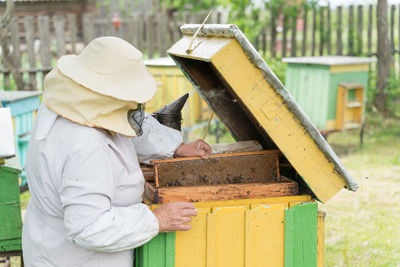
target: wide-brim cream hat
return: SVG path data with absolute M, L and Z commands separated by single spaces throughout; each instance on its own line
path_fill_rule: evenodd
M 82 125 L 104 129 L 131 137 L 138 136 L 138 132 L 133 129 L 130 124 L 128 118 L 129 111 L 138 108 L 138 103 L 134 101 L 127 101 L 118 99 L 100 94 L 80 85 L 68 77 L 64 75 L 55 67 L 46 77 L 44 83 L 44 90 L 43 101 L 49 109 L 61 116 L 74 122 Z
M 57 62 L 57 67 L 60 72 L 78 84 L 83 86 L 97 93 L 107 96 L 126 101 L 134 101 L 138 103 L 144 103 L 150 100 L 154 95 L 157 89 L 156 82 L 145 66 L 142 53 L 129 43 L 117 37 L 101 37 L 95 39 L 88 44 L 79 55 L 66 55 L 61 57 Z

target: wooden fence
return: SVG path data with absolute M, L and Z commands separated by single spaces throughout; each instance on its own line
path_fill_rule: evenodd
M 46 16 L 14 18 L 9 27 L 10 48 L 13 66 L 19 70 L 25 81 L 25 90 L 34 90 L 41 89 L 44 76 L 50 71 L 59 57 L 65 54 L 78 53 L 89 42 L 96 37 L 108 35 L 118 36 L 126 40 L 143 52 L 147 58 L 166 56 L 166 50 L 175 42 L 181 38 L 179 27 L 185 23 L 201 23 L 208 12 L 201 12 L 194 14 L 186 12 L 181 13 L 177 12 L 173 14 L 172 18 L 168 18 L 166 12 L 152 13 L 138 13 L 121 18 L 120 27 L 115 27 L 110 17 L 101 17 L 86 13 L 83 17 L 83 29 L 77 29 L 77 17 L 73 14 L 65 16 L 57 15 L 53 17 Z M 11 73 L 2 62 L 0 69 L 2 83 L 5 90 L 13 89 L 13 82 L 10 78 Z M 211 18 L 210 22 L 215 23 L 221 22 L 219 13 L 215 13 Z
M 101 15 L 85 14 L 81 19 L 73 15 L 51 17 L 45 16 L 19 18 L 20 24 L 16 23 L 16 19 L 11 23 L 9 36 L 11 43 L 14 67 L 18 69 L 23 75 L 27 90 L 41 90 L 44 75 L 49 72 L 59 56 L 68 53 L 77 53 L 91 40 L 99 36 L 108 35 L 120 36 L 145 53 L 147 58 L 165 56 L 167 48 L 180 38 L 179 26 L 185 23 L 201 23 L 208 11 L 197 12 L 193 14 L 189 12 L 157 12 L 147 13 L 139 10 L 122 16 L 120 27 L 116 28 L 112 22 L 113 14 Z M 267 59 L 292 56 L 343 55 L 366 56 L 376 56 L 377 45 L 376 6 L 360 6 L 338 7 L 333 9 L 328 6 L 318 7 L 300 12 L 297 16 L 278 16 L 268 10 L 263 10 L 258 18 L 260 32 L 249 36 L 256 36 L 251 40 L 260 53 Z M 400 6 L 392 5 L 389 9 L 389 28 L 391 47 L 396 60 L 392 63 L 399 69 L 400 59 L 397 55 L 400 51 Z M 10 89 L 13 85 L 9 70 L 0 64 L 0 81 L 5 89 Z M 229 17 L 221 10 L 213 13 L 208 23 L 231 23 L 235 22 L 223 19 Z M 83 29 L 77 29 L 77 19 L 83 20 Z

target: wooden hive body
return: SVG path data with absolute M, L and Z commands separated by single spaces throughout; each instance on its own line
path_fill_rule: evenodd
M 230 168 L 234 174 L 230 179 L 218 177 L 216 169 L 209 167 L 216 176 L 203 175 L 201 166 L 197 170 L 193 161 L 201 161 L 208 166 L 217 158 L 235 162 L 235 154 L 214 155 L 209 162 L 198 159 L 177 159 L 153 162 L 155 167 L 144 171 L 146 179 L 145 200 L 151 209 L 157 208 L 158 204 L 181 200 L 193 202 L 198 211 L 198 216 L 193 218 L 191 230 L 186 232 L 162 233 L 145 245 L 136 250 L 136 267 L 162 267 L 166 266 L 185 267 L 236 267 L 251 266 L 310 267 L 323 266 L 323 214 L 318 212 L 316 199 L 326 202 L 344 187 L 355 191 L 358 187 L 330 147 L 265 62 L 235 25 L 206 25 L 199 30 L 200 25 L 184 25 L 181 29 L 184 37 L 168 50 L 169 54 L 237 141 L 256 140 L 262 147 L 262 151 L 250 151 L 239 156 L 253 156 L 247 167 L 266 171 L 249 178 L 244 167 Z M 185 162 L 199 172 L 197 178 L 186 180 L 188 169 L 181 167 Z M 264 154 L 274 155 L 274 161 L 254 156 Z M 171 167 L 176 177 L 167 176 Z M 257 167 L 251 166 L 260 162 L 264 163 Z M 275 162 L 272 166 L 266 162 Z

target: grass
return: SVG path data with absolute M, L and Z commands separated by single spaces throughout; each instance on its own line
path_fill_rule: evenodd
M 343 163 L 360 186 L 357 192 L 351 192 L 347 190 L 343 190 L 330 200 L 327 204 L 321 205 L 321 209 L 327 212 L 326 221 L 326 232 L 325 241 L 326 255 L 325 262 L 327 267 L 358 266 L 400 266 L 400 229 L 399 225 L 400 219 L 400 133 L 400 120 L 389 119 L 377 123 L 373 121 L 367 128 L 365 139 L 365 143 L 361 148 L 358 144 L 358 132 L 344 132 L 331 135 L 328 140 L 340 157 Z
M 342 190 L 326 204 L 320 205 L 320 209 L 326 212 L 325 253 L 325 267 L 381 267 L 400 266 L 400 161 L 400 120 L 390 119 L 383 119 L 375 116 L 369 119 L 366 129 L 364 145 L 359 147 L 359 131 L 343 132 L 333 134 L 329 136 L 328 140 L 341 159 L 343 164 L 350 172 L 360 187 L 357 192 Z M 28 192 L 21 195 L 21 207 L 25 209 L 30 196 Z M 199 129 L 190 139 L 201 137 L 205 129 Z M 211 143 L 215 143 L 215 136 L 208 134 L 207 141 Z M 231 137 L 225 135 L 221 140 L 227 142 L 232 141 Z

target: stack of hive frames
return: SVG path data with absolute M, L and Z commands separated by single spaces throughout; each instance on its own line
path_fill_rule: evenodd
M 144 195 L 145 199 L 154 204 L 159 204 L 177 201 L 184 201 L 197 202 L 223 200 L 256 198 L 286 196 L 297 195 L 298 191 L 297 183 L 286 178 L 280 175 L 279 170 L 279 151 L 275 150 L 219 154 L 213 155 L 208 159 L 203 159 L 195 157 L 169 159 L 152 162 L 153 168 L 144 170 L 146 178 L 145 190 Z

